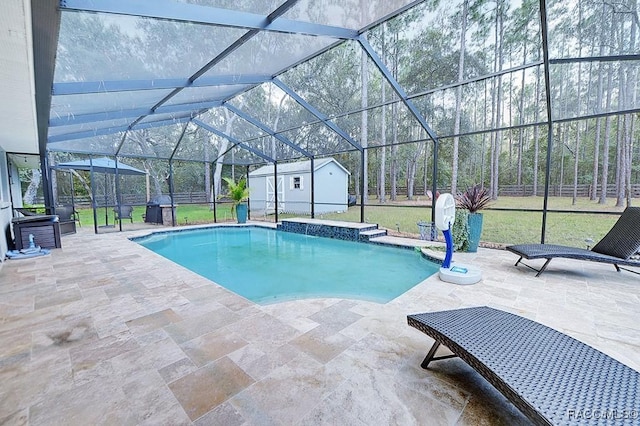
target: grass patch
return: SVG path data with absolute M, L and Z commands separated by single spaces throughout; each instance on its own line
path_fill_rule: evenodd
M 604 206 L 588 200 L 579 200 L 575 207 L 571 202 L 571 198 L 549 199 L 549 209 L 566 210 L 567 214 L 551 212 L 547 213 L 546 243 L 562 244 L 578 247 L 586 247 L 588 238 L 597 242 L 608 232 L 618 218 L 617 214 L 605 215 L 601 214 L 571 213 L 592 211 L 618 213 L 624 209 L 614 206 L 614 200 Z M 491 204 L 490 209 L 483 210 L 484 219 L 481 241 L 502 244 L 533 243 L 540 242 L 542 225 L 542 212 L 534 212 L 502 211 L 493 209 L 505 208 L 542 209 L 542 199 L 538 197 L 503 197 Z M 365 206 L 365 221 L 378 224 L 383 227 L 396 232 L 412 234 L 418 237 L 419 233 L 417 223 L 421 221 L 430 221 L 431 213 L 430 206 L 387 206 L 377 204 Z M 347 213 L 324 215 L 321 218 L 354 222 L 360 222 L 360 206 L 353 206 Z
M 599 241 L 614 224 L 623 208 L 614 206 L 615 200 L 611 200 L 605 206 L 589 200 L 579 200 L 573 206 L 571 198 L 549 197 L 548 209 L 564 211 L 547 213 L 546 242 L 581 247 L 588 245 L 587 240 Z M 500 208 L 543 209 L 543 199 L 539 197 L 501 197 L 482 212 L 484 216 L 483 232 L 480 241 L 501 244 L 533 243 L 540 242 L 542 222 L 542 212 L 501 211 Z M 383 228 L 418 238 L 419 232 L 417 223 L 421 221 L 430 221 L 431 209 L 424 199 L 422 204 L 402 205 L 402 201 L 393 205 L 377 204 L 374 198 L 371 204 L 365 206 L 365 222 L 380 224 Z M 178 225 L 184 225 L 213 223 L 213 213 L 208 204 L 178 205 L 176 211 L 176 220 Z M 317 215 L 316 218 L 354 222 L 360 222 L 360 206 L 354 206 L 344 213 Z M 229 203 L 216 204 L 217 221 L 222 222 L 234 220 Z M 78 209 L 82 226 L 93 226 L 93 213 L 91 208 Z M 147 206 L 135 206 L 133 214 L 134 223 L 141 223 Z M 98 224 L 104 224 L 105 218 L 104 208 L 98 208 L 97 212 Z M 110 225 L 114 223 L 113 209 L 109 208 L 107 212 Z M 299 215 L 280 214 L 279 219 L 294 217 Z M 572 213 L 571 212 L 591 212 L 615 213 L 607 214 Z M 274 220 L 272 215 L 265 218 L 261 216 L 253 219 Z
M 208 204 L 193 204 L 189 205 L 178 205 L 176 208 L 176 223 L 179 225 L 185 225 L 213 223 L 214 219 L 213 213 Z M 233 219 L 231 212 L 231 204 L 216 204 L 216 215 L 218 221 L 228 221 Z M 77 208 L 82 226 L 94 226 L 93 210 L 90 208 Z M 134 206 L 132 217 L 134 223 L 144 223 L 143 215 L 146 213 L 146 206 Z M 101 225 L 105 223 L 105 208 L 96 208 L 97 224 Z M 109 224 L 113 224 L 115 219 L 113 207 L 106 208 L 106 214 L 108 218 Z M 122 223 L 128 223 L 127 218 Z

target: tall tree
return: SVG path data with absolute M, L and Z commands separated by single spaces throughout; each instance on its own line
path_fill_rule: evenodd
M 596 117 L 595 131 L 593 165 L 592 172 L 592 188 L 590 200 L 594 201 L 598 198 L 597 194 L 599 169 L 600 145 L 602 134 L 602 117 Z M 601 112 L 604 90 L 604 85 L 603 76 L 606 68 L 604 62 L 599 62 L 597 73 L 597 83 L 595 107 L 597 112 Z M 605 52 L 606 38 L 606 26 L 603 21 L 600 25 L 598 33 L 598 40 L 599 56 L 604 56 Z M 603 3 L 601 12 L 601 16 L 605 16 L 606 5 Z
M 577 201 L 579 170 L 580 153 L 581 145 L 581 124 L 579 121 L 576 125 L 576 130 L 574 152 L 574 168 L 572 200 L 572 205 L 575 205 Z M 577 5 L 578 9 L 577 33 L 578 35 L 578 57 L 582 57 L 582 1 L 579 0 Z M 582 62 L 578 62 L 577 97 L 577 104 L 580 108 L 582 97 Z
M 459 147 L 459 141 L 463 89 L 462 82 L 464 78 L 464 67 L 467 25 L 467 19 L 469 11 L 469 0 L 463 0 L 460 18 L 460 33 L 459 46 L 458 75 L 456 93 L 455 118 L 454 118 L 452 166 L 451 179 L 451 193 L 457 194 L 458 165 Z
M 362 158 L 363 163 L 362 166 L 363 176 L 361 177 L 363 181 L 363 190 L 362 197 L 363 203 L 368 203 L 368 118 L 368 110 L 366 109 L 368 106 L 368 91 L 369 77 L 368 56 L 365 50 L 362 48 L 361 55 L 361 93 L 362 93 L 361 104 L 363 111 L 361 115 L 361 132 L 360 143 L 364 151 Z
M 502 118 L 502 100 L 503 94 L 502 79 L 502 75 L 498 75 L 493 81 L 493 94 L 492 94 L 494 109 L 494 128 L 496 131 L 491 133 L 491 163 L 490 186 L 489 192 L 491 199 L 495 200 L 498 196 L 499 186 L 499 162 L 501 150 L 501 145 L 502 133 L 500 129 Z M 502 70 L 503 58 L 504 51 L 503 47 L 504 35 L 504 15 L 508 6 L 505 0 L 497 0 L 495 11 L 495 20 L 494 71 L 498 72 Z
M 214 195 L 217 196 L 222 194 L 222 187 L 221 178 L 225 154 L 229 146 L 229 140 L 225 138 L 220 138 L 220 143 L 218 149 L 218 156 L 215 164 L 214 175 Z M 237 117 L 235 114 L 231 114 L 227 108 L 223 109 L 225 118 L 225 128 L 224 133 L 228 135 L 233 134 L 233 124 Z M 216 137 L 212 135 L 211 137 Z
M 609 180 L 609 151 L 611 132 L 612 117 L 609 114 L 605 119 L 605 125 L 602 155 L 601 180 L 601 193 L 598 202 L 601 204 L 606 204 L 607 196 L 607 189 Z M 606 94 L 605 107 L 605 111 L 610 111 L 612 104 L 613 80 L 614 71 L 613 66 L 610 62 L 607 67 Z M 613 42 L 614 39 L 615 41 L 616 31 L 615 19 L 608 24 L 610 25 L 609 30 L 609 55 L 615 54 Z

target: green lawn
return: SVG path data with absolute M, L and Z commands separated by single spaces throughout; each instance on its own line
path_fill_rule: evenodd
M 592 239 L 596 242 L 605 235 L 617 219 L 617 215 L 557 213 L 549 212 L 547 216 L 547 226 L 545 242 L 583 247 L 587 244 L 585 239 Z M 483 210 L 484 221 L 482 241 L 502 244 L 531 243 L 539 242 L 541 237 L 542 212 L 522 212 L 491 210 Z M 365 206 L 365 221 L 378 224 L 391 230 L 418 235 L 418 221 L 430 221 L 431 211 L 429 206 L 415 207 L 386 206 L 377 204 Z M 603 206 L 588 200 L 581 200 L 573 207 L 571 203 L 571 198 L 554 198 L 549 200 L 549 209 L 572 211 L 587 211 L 618 212 L 624 209 L 613 206 L 613 202 Z M 490 209 L 508 208 L 531 209 L 542 209 L 542 199 L 534 197 L 503 197 L 491 204 Z M 356 222 L 360 220 L 360 206 L 353 206 L 347 213 L 324 215 L 323 218 Z
M 502 197 L 484 211 L 484 223 L 482 241 L 502 244 L 531 243 L 540 242 L 541 232 L 542 212 L 518 212 L 496 210 L 503 208 L 532 209 L 542 209 L 542 197 Z M 611 227 L 617 219 L 617 215 L 563 213 L 549 212 L 547 216 L 547 230 L 545 242 L 583 247 L 587 246 L 586 239 L 591 239 L 597 242 Z M 428 205 L 414 206 L 380 205 L 373 199 L 365 208 L 365 221 L 377 224 L 392 231 L 417 237 L 419 233 L 417 222 L 430 220 L 431 211 Z M 571 204 L 571 198 L 549 198 L 549 209 L 582 212 L 596 211 L 601 212 L 619 212 L 624 209 L 615 207 L 612 199 L 606 206 L 587 200 L 578 200 L 575 206 Z M 176 218 L 178 225 L 213 223 L 213 212 L 206 203 L 198 205 L 179 205 L 176 209 Z M 360 222 L 360 206 L 353 206 L 346 213 L 336 214 L 318 215 L 317 218 Z M 234 220 L 231 214 L 230 204 L 216 204 L 217 220 L 221 222 Z M 82 226 L 93 226 L 93 214 L 91 209 L 79 209 Z M 133 214 L 134 222 L 143 222 L 142 216 L 145 212 L 146 206 L 135 206 Z M 105 222 L 105 208 L 100 208 L 97 212 L 99 226 Z M 111 207 L 108 212 L 111 225 L 115 221 Z M 279 219 L 293 216 L 281 214 Z M 273 220 L 273 216 L 269 216 L 265 220 Z M 261 220 L 265 217 L 254 218 Z
M 208 204 L 200 204 L 196 205 L 178 205 L 176 208 L 176 221 L 178 225 L 213 223 L 213 213 Z M 216 214 L 218 221 L 227 221 L 232 220 L 231 209 L 231 204 L 216 204 Z M 76 208 L 79 214 L 82 226 L 93 226 L 94 222 L 93 211 L 91 208 Z M 144 223 L 143 216 L 146 211 L 146 206 L 134 206 L 132 217 L 134 223 Z M 98 208 L 96 211 L 98 225 L 105 224 L 105 208 Z M 110 224 L 114 223 L 114 215 L 113 208 L 107 208 L 108 220 Z

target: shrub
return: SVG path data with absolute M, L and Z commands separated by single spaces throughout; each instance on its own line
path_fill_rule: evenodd
M 455 251 L 467 251 L 469 244 L 468 211 L 463 209 L 456 209 L 456 216 L 455 221 L 451 230 L 454 248 Z

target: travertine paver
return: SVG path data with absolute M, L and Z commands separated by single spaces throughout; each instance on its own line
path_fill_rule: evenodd
M 565 332 L 601 350 L 633 368 L 640 369 L 640 283 L 637 275 L 616 272 L 608 265 L 557 259 L 543 276 L 536 279 L 529 270 L 514 267 L 515 255 L 499 250 L 481 249 L 476 253 L 455 253 L 454 261 L 472 263 L 483 269 L 484 281 L 472 286 L 456 286 L 431 277 L 387 304 L 338 299 L 309 299 L 259 306 L 147 250 L 126 238 L 142 231 L 96 235 L 87 227 L 63 238 L 63 247 L 42 258 L 4 261 L 0 273 L 0 424 L 61 425 L 114 424 L 278 425 L 283 424 L 391 424 L 414 425 L 528 424 L 526 419 L 474 371 L 458 359 L 441 361 L 425 372 L 419 365 L 432 341 L 406 324 L 406 314 L 468 306 L 487 305 L 517 313 Z M 391 244 L 402 244 L 407 241 L 386 237 Z

